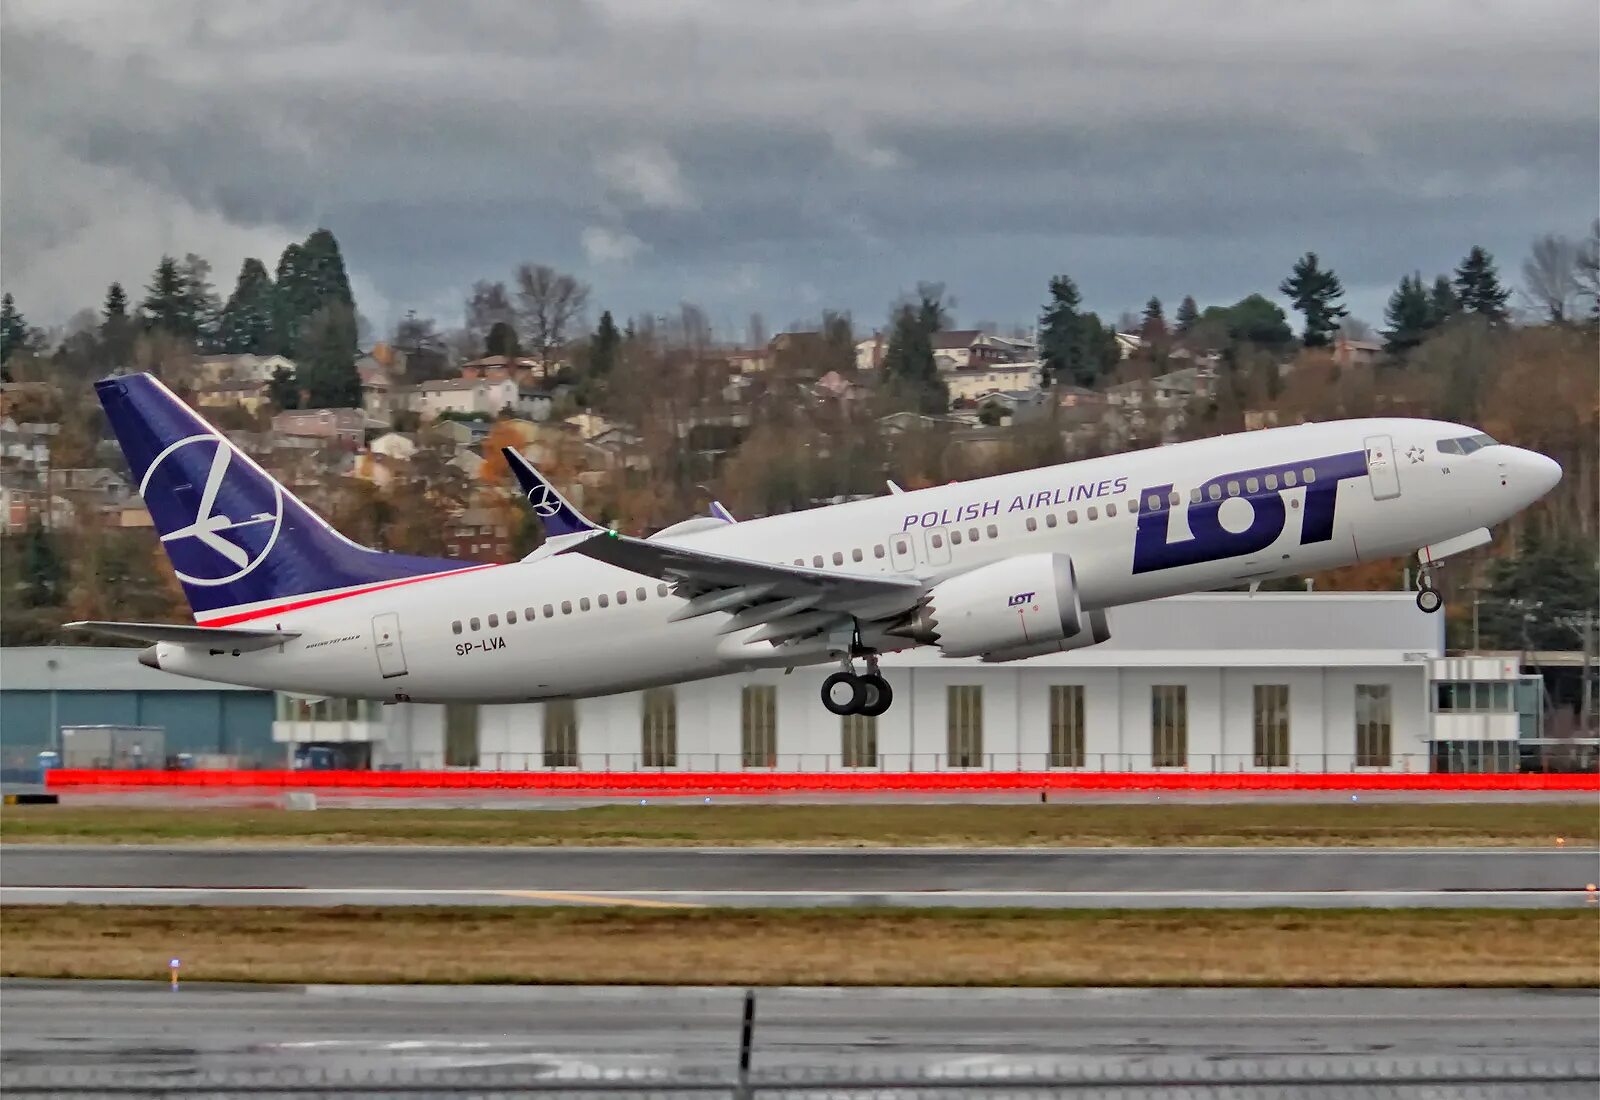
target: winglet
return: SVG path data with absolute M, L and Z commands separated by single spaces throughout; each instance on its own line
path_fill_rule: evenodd
M 513 448 L 506 447 L 501 449 L 517 481 L 521 491 L 543 523 L 547 538 L 603 530 L 582 515 L 526 458 Z
M 887 481 L 887 485 L 892 495 L 898 495 L 903 493 L 904 491 L 897 483 L 892 480 Z
M 713 501 L 710 507 L 710 511 L 714 517 L 726 523 L 732 524 L 737 522 L 735 518 L 729 510 L 718 501 Z

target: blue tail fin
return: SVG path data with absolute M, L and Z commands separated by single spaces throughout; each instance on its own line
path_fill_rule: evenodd
M 505 447 L 502 452 L 524 495 L 543 524 L 547 538 L 553 538 L 587 532 L 596 532 L 602 529 L 587 519 L 523 456 L 513 448 Z
M 95 388 L 197 620 L 208 626 L 243 621 L 322 601 L 306 597 L 390 584 L 473 566 L 472 562 L 391 554 L 363 547 L 343 537 L 147 373 L 97 381 Z

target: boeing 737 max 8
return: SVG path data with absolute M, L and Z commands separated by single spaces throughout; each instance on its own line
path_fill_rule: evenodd
M 1562 475 L 1555 461 L 1449 422 L 1392 418 L 1309 424 L 1206 439 L 732 524 L 726 514 L 688 520 L 647 539 L 627 537 L 590 524 L 519 455 L 506 453 L 549 538 L 532 556 L 509 565 L 425 558 L 366 549 L 341 536 L 153 378 L 133 374 L 100 381 L 97 391 L 193 611 L 196 625 L 85 622 L 70 625 L 152 643 L 139 660 L 179 675 L 306 694 L 406 701 L 508 702 L 606 694 L 759 668 L 838 663 L 823 686 L 823 704 L 836 713 L 882 714 L 893 696 L 877 668 L 878 654 L 917 645 L 935 645 L 947 655 L 1009 661 L 1097 644 L 1108 637 L 1106 610 L 1119 605 L 1420 552 L 1422 611 L 1437 611 L 1441 599 L 1430 581 L 1437 561 L 1488 542 L 1490 528 L 1549 492 Z

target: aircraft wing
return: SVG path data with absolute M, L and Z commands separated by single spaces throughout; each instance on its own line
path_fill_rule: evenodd
M 673 584 L 677 594 L 690 601 L 672 616 L 674 622 L 716 612 L 734 613 L 723 633 L 761 624 L 760 640 L 776 641 L 822 630 L 848 618 L 875 620 L 899 614 L 913 607 L 924 594 L 924 584 L 912 578 L 856 574 L 749 560 L 677 545 L 606 533 L 583 541 L 560 552 L 578 554 Z
M 250 651 L 269 648 L 299 636 L 299 632 L 238 628 L 214 628 L 191 625 L 102 621 L 78 621 L 64 624 L 68 628 L 150 643 L 164 642 L 199 648 Z

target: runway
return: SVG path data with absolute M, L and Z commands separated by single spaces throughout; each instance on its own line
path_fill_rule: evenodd
M 99 846 L 6 845 L 0 865 L 0 901 L 7 904 L 394 905 L 616 904 L 642 906 L 1004 905 L 1049 907 L 1464 906 L 1524 907 L 1590 905 L 1585 885 L 1596 881 L 1600 857 L 1594 849 L 1153 848 L 1035 849 L 465 848 L 431 847 Z
M 1593 991 L 1484 990 L 922 989 L 821 989 L 758 990 L 751 1050 L 755 1083 L 909 1077 L 943 1081 L 948 1096 L 952 1078 L 1015 1083 L 1033 1074 L 1139 1085 L 1186 1079 L 1218 1086 L 1271 1079 L 1381 1082 L 1430 1074 L 1439 1096 L 1437 1085 L 1536 1080 L 1537 1090 L 1493 1095 L 1593 1096 L 1600 1011 Z M 419 1084 L 517 1078 L 552 1089 L 582 1080 L 615 1091 L 627 1080 L 705 1081 L 730 1078 L 738 1053 L 743 991 L 717 988 L 186 986 L 174 994 L 160 983 L 14 982 L 0 984 L 0 1026 L 7 1037 L 0 1082 L 8 1096 L 51 1081 L 107 1079 L 184 1086 L 217 1079 L 239 1084 L 332 1077 L 354 1086 L 373 1080 Z

